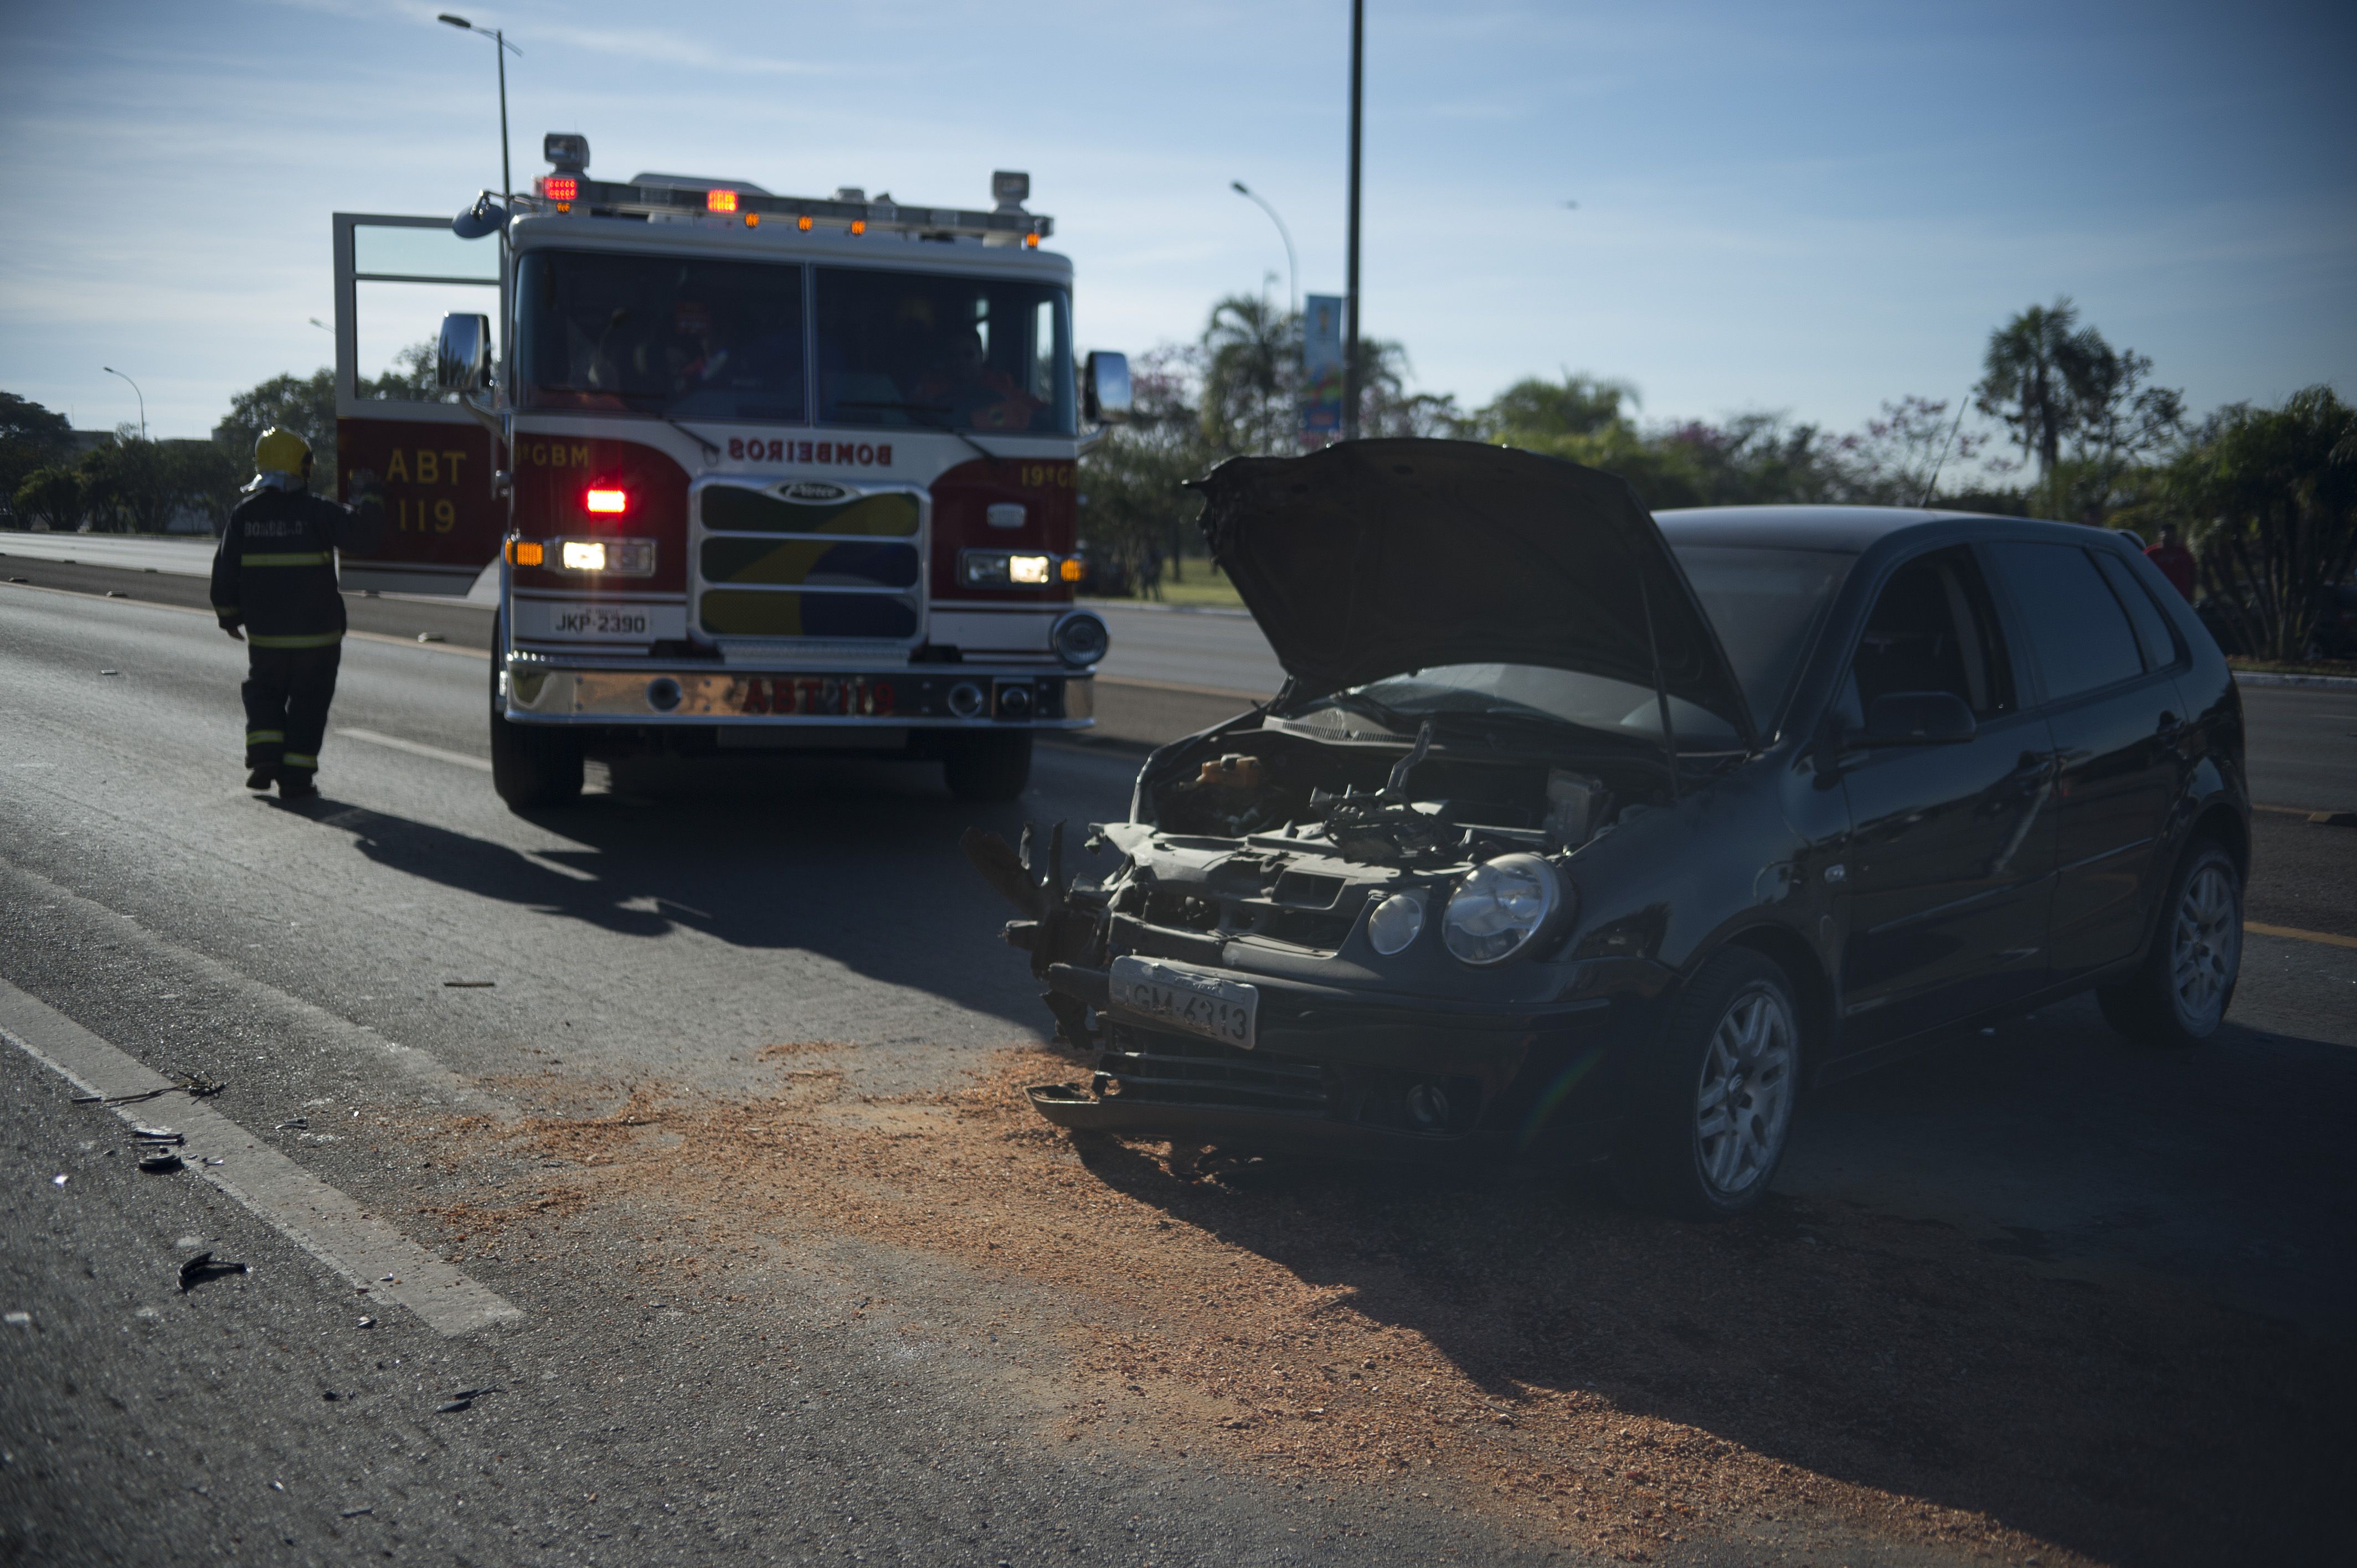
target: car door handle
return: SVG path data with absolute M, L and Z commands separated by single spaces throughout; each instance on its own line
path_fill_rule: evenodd
M 2159 715 L 2155 731 L 2155 737 L 2166 743 L 2173 743 L 2183 736 L 2187 727 L 2184 722 L 2172 713 L 2165 711 Z
M 2019 755 L 2016 769 L 2008 777 L 2011 781 L 2025 783 L 2036 782 L 2045 777 L 2054 765 L 2055 754 L 2026 751 Z

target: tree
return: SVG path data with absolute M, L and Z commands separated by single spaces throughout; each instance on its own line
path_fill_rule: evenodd
M 1595 435 L 1629 424 L 1621 404 L 1639 405 L 1640 395 L 1632 383 L 1566 371 L 1560 383 L 1533 377 L 1516 382 L 1472 415 L 1471 427 L 1485 440 L 1510 441 L 1512 435 Z
M 1234 295 L 1215 303 L 1201 338 L 1202 362 L 1200 416 L 1203 436 L 1216 451 L 1229 455 L 1282 455 L 1295 449 L 1300 382 L 1300 318 L 1275 309 L 1264 298 Z
M 1864 504 L 1922 506 L 1932 502 L 1937 479 L 1953 465 L 1960 467 L 1978 456 L 1987 439 L 1982 433 L 1962 430 L 1960 414 L 1951 415 L 1946 401 L 1910 395 L 1885 403 L 1859 432 L 1835 442 L 1833 453 L 1847 473 L 1845 499 Z
M 16 394 L 0 392 L 0 499 L 12 499 L 28 477 L 37 470 L 70 461 L 73 448 L 71 426 L 66 417 Z
M 2214 415 L 2169 468 L 2167 488 L 2173 512 L 2187 527 L 2212 605 L 2231 623 L 2245 647 L 2268 657 L 2291 660 L 2306 655 L 2320 606 L 2319 590 L 2345 580 L 2357 562 L 2357 410 L 2342 403 L 2330 386 L 2317 385 L 2298 392 L 2278 411 L 2233 404 Z
M 19 482 L 13 498 L 16 512 L 26 523 L 41 522 L 52 532 L 72 532 L 79 529 L 83 514 L 82 484 L 80 474 L 70 467 L 53 466 L 35 469 Z
M 254 442 L 264 430 L 274 425 L 303 436 L 315 455 L 311 488 L 323 494 L 332 494 L 337 469 L 334 371 L 323 367 L 306 379 L 283 373 L 234 396 L 228 414 L 214 429 L 213 439 L 231 462 L 250 475 Z
M 2051 307 L 2032 306 L 1992 333 L 1985 353 L 1985 377 L 1975 389 L 1975 404 L 1983 413 L 2001 420 L 2011 429 L 2015 443 L 2038 462 L 2040 486 L 2048 484 L 2061 457 L 2061 442 L 2072 427 L 2076 407 L 2074 387 L 2085 379 L 2093 352 L 2102 345 L 2101 336 L 2079 328 L 2076 307 L 2063 295 Z
M 1200 510 L 1200 502 L 1182 484 L 1207 472 L 1222 456 L 1205 434 L 1205 421 L 1197 400 L 1203 350 L 1167 344 L 1139 357 L 1132 365 L 1133 412 L 1129 423 L 1114 428 L 1081 460 L 1081 533 L 1103 561 L 1120 564 L 1135 582 L 1151 575 L 1139 570 L 1148 561 L 1177 555 L 1185 532 Z
M 80 466 L 87 510 L 92 526 L 101 531 L 162 532 L 174 509 L 174 499 L 167 478 L 165 458 L 158 444 L 139 437 L 135 424 L 119 428 L 114 440 L 101 444 L 85 454 Z
M 2133 350 L 2115 351 L 2090 328 L 2073 385 L 2071 431 L 2073 447 L 2063 475 L 2073 517 L 2102 526 L 2118 503 L 2117 489 L 2125 473 L 2134 466 L 2165 453 L 2183 436 L 2184 419 L 2181 392 L 2147 384 L 2153 366 L 2150 358 Z

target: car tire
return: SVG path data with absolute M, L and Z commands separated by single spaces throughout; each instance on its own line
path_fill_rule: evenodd
M 1008 802 L 1017 798 L 1028 784 L 1032 757 L 1032 735 L 1025 730 L 952 735 L 944 759 L 944 778 L 950 791 L 958 800 L 973 803 Z
M 489 728 L 494 790 L 511 810 L 519 811 L 565 805 L 576 800 L 583 789 L 585 772 L 584 752 L 579 737 L 563 728 L 513 725 L 500 712 L 499 689 L 500 637 L 494 632 Z
M 2243 894 L 2241 875 L 2231 855 L 2216 842 L 2204 839 L 2190 847 L 2169 883 L 2161 915 L 2144 958 L 2128 980 L 2098 989 L 2097 999 L 2104 1017 L 2119 1034 L 2136 1043 L 2163 1049 L 2189 1049 L 2211 1038 L 2222 1025 L 2238 982 L 2242 943 Z
M 1638 1207 L 1692 1219 L 1724 1219 L 1748 1212 L 1763 1200 L 1785 1151 L 1800 1085 L 1803 1048 L 1801 1014 L 1789 975 L 1772 961 L 1749 949 L 1727 947 L 1706 961 L 1672 1002 L 1652 1049 L 1637 1068 L 1629 1111 L 1612 1162 L 1613 1186 L 1624 1200 Z

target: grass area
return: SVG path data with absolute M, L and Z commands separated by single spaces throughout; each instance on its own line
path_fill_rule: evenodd
M 1166 604 L 1199 607 L 1243 608 L 1243 603 L 1232 584 L 1215 567 L 1207 562 L 1190 561 L 1186 564 L 1184 581 L 1176 581 L 1166 572 L 1160 585 L 1159 601 Z
M 2245 656 L 2230 656 L 2227 661 L 2232 669 L 2244 671 L 2280 674 L 2357 677 L 2357 660 L 2282 660 Z

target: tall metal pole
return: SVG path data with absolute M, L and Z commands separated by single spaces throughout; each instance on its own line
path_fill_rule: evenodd
M 1232 188 L 1257 205 L 1270 217 L 1280 233 L 1288 260 L 1288 273 L 1291 314 L 1297 317 L 1300 315 L 1300 296 L 1298 288 L 1297 262 L 1289 230 L 1275 208 L 1262 197 L 1240 180 L 1232 180 Z
M 512 184 L 510 158 L 509 118 L 505 88 L 504 61 L 507 49 L 502 31 L 494 30 L 495 54 L 498 58 L 502 151 L 502 208 L 511 208 Z M 503 226 L 501 238 L 504 243 L 505 234 Z
M 1363 22 L 1363 0 L 1351 0 L 1350 98 L 1348 228 L 1346 273 L 1345 356 L 1341 439 L 1355 440 L 1360 432 L 1361 365 L 1360 264 Z
M 141 438 L 143 442 L 147 441 L 147 427 L 144 411 L 144 393 L 132 378 L 113 368 L 102 366 L 103 371 L 119 377 L 134 386 L 135 394 L 137 398 L 140 413 Z

